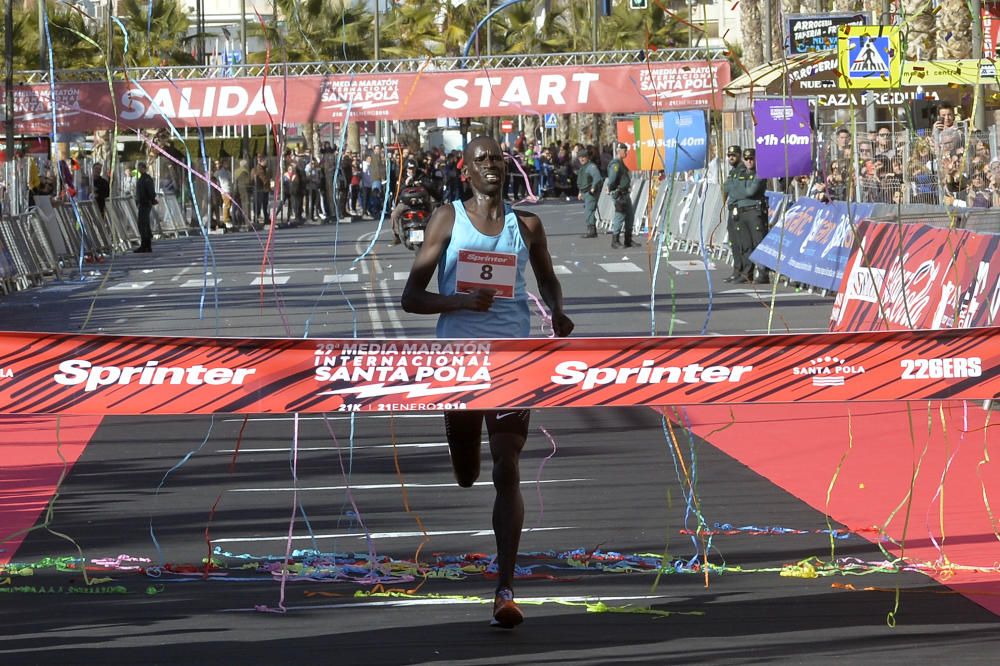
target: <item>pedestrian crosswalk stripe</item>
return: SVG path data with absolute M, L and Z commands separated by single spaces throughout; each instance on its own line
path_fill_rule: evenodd
M 190 279 L 179 285 L 182 288 L 200 288 L 204 286 L 212 286 L 212 280 L 196 279 Z M 222 280 L 221 278 L 215 278 L 215 285 L 221 284 Z
M 284 275 L 286 276 L 275 276 L 257 277 L 252 281 L 251 286 L 255 286 L 266 285 L 270 286 L 277 285 L 284 285 L 289 281 L 291 276 Z
M 561 275 L 572 274 L 572 272 L 569 268 L 564 265 L 557 264 L 553 266 L 554 274 Z
M 603 263 L 599 264 L 604 270 L 610 273 L 641 272 L 644 270 L 632 262 L 618 262 L 616 263 Z
M 153 281 L 141 281 L 139 282 L 128 282 L 122 283 L 109 287 L 107 291 L 122 291 L 141 290 L 153 284 Z
M 359 281 L 359 275 L 356 273 L 349 273 L 345 274 L 332 274 L 324 275 L 323 280 L 324 284 L 337 283 L 355 283 Z
M 409 275 L 409 271 L 398 271 L 393 273 L 393 279 L 399 281 L 404 281 L 408 279 Z

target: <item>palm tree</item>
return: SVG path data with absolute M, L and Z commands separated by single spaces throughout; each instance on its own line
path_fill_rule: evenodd
M 537 19 L 536 8 L 533 3 L 525 2 L 508 8 L 494 19 L 494 31 L 500 38 L 493 43 L 499 42 L 499 49 L 496 45 L 493 51 L 509 54 L 550 53 L 572 50 L 567 25 L 567 18 L 572 12 L 566 7 L 553 4 L 550 11 L 545 13 L 540 26 Z
M 763 49 L 761 36 L 763 31 L 761 16 L 760 0 L 741 0 L 740 5 L 741 41 L 743 53 L 742 64 L 747 70 L 751 70 L 755 67 L 763 63 Z
M 358 61 L 370 58 L 374 37 L 373 18 L 363 0 L 344 1 L 339 4 L 335 0 L 330 4 L 325 6 L 316 21 L 310 22 L 316 34 L 314 43 L 324 60 Z
M 931 0 L 901 0 L 902 12 L 903 38 L 906 44 L 906 58 L 913 60 L 925 60 L 932 59 L 935 54 L 935 43 L 936 27 Z
M 433 55 L 433 46 L 438 35 L 437 17 L 439 1 L 432 2 L 408 3 L 394 7 L 387 15 L 387 19 L 382 26 L 382 38 L 384 42 L 380 51 L 386 56 L 394 58 L 418 58 Z
M 960 59 L 973 57 L 972 48 L 972 17 L 969 6 L 965 1 L 947 0 L 941 0 L 936 16 L 937 48 L 936 58 L 941 59 Z
M 76 69 L 99 67 L 104 59 L 102 51 L 96 45 L 101 39 L 97 34 L 97 23 L 74 9 L 49 1 L 46 5 L 46 13 L 48 20 L 48 36 L 51 40 L 52 67 L 56 69 Z M 41 58 L 40 48 L 44 48 L 46 59 L 50 50 L 47 41 L 44 47 L 40 46 L 37 4 L 24 2 L 13 6 L 14 29 L 12 33 L 14 50 L 13 61 L 15 70 L 39 70 Z
M 179 0 L 162 0 L 152 3 L 141 0 L 122 0 L 118 7 L 119 17 L 128 32 L 129 49 L 125 56 L 128 65 L 141 66 L 160 66 L 178 64 L 192 64 L 196 61 L 189 51 L 189 45 L 193 37 L 187 34 L 190 24 L 186 11 Z M 121 40 L 120 35 L 116 35 L 116 40 Z

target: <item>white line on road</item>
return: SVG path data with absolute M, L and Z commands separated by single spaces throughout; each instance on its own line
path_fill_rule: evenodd
M 171 278 L 171 281 L 179 281 L 181 277 L 192 270 L 193 270 L 193 266 L 187 266 L 180 270 L 176 275 Z
M 493 536 L 493 529 L 483 529 L 481 530 L 447 530 L 422 532 L 418 531 L 396 532 L 351 533 L 304 535 L 292 536 L 291 541 L 297 541 L 346 538 L 375 539 L 408 538 L 418 538 L 428 536 L 466 535 L 475 537 Z M 254 542 L 281 542 L 290 540 L 287 534 L 267 537 L 238 537 L 213 539 L 212 544 L 239 542 L 237 543 Z M 561 526 L 559 527 L 525 528 L 522 532 L 534 532 L 568 530 L 577 528 L 570 526 Z
M 258 277 L 251 282 L 251 286 L 259 286 L 263 284 L 268 286 L 283 285 L 287 283 L 290 280 L 291 276 L 283 275 L 278 275 L 274 276 Z
M 721 294 L 745 295 L 755 299 L 770 299 L 772 296 L 771 290 L 766 285 L 762 285 L 764 289 L 757 290 L 751 289 L 732 289 L 719 292 Z M 785 298 L 808 297 L 816 298 L 816 295 L 804 293 L 783 293 L 779 292 L 773 294 L 777 298 Z
M 572 274 L 572 271 L 566 266 L 561 264 L 553 265 L 554 273 L 558 275 L 563 275 Z
M 447 442 L 435 442 L 433 443 L 389 444 L 379 445 L 356 445 L 352 448 L 355 452 L 372 449 L 413 448 L 439 448 L 448 446 Z M 257 453 L 286 453 L 290 451 L 290 447 L 260 448 L 242 448 L 238 451 L 242 454 Z M 297 451 L 301 453 L 315 451 L 350 451 L 352 447 L 348 446 L 326 446 L 322 447 L 297 447 Z M 219 449 L 215 453 L 234 454 L 236 449 Z M 480 444 L 488 444 L 487 441 Z
M 643 272 L 643 269 L 631 262 L 613 262 L 611 263 L 599 263 L 598 265 L 606 271 L 610 273 L 637 272 Z
M 359 282 L 359 273 L 346 273 L 344 274 L 332 274 L 324 275 L 323 280 L 324 284 L 337 283 L 355 283 Z
M 144 289 L 155 283 L 152 281 L 141 281 L 139 282 L 128 282 L 122 283 L 109 287 L 107 291 L 131 291 Z
M 404 332 L 404 328 L 400 319 L 396 300 L 392 292 L 389 287 L 389 281 L 384 279 L 379 281 L 379 290 L 386 308 L 386 312 L 389 320 L 395 330 L 395 335 L 402 336 Z
M 229 489 L 228 492 L 287 492 L 332 491 L 349 490 L 353 491 L 364 490 L 375 490 L 396 489 L 400 488 L 400 484 L 396 482 L 383 484 L 362 484 L 346 486 L 292 487 L 246 488 Z M 456 486 L 454 481 L 443 483 L 406 483 L 406 489 L 441 488 L 448 488 Z M 545 484 L 584 482 L 592 480 L 585 478 L 571 478 L 567 479 L 551 479 L 538 481 L 538 483 Z M 489 481 L 477 481 L 472 487 L 492 487 L 493 483 Z M 531 485 L 536 481 L 522 480 L 521 485 Z
M 407 598 L 406 597 L 383 601 L 371 601 L 340 603 L 299 605 L 287 605 L 283 607 L 289 611 L 298 611 L 377 607 L 400 607 L 442 605 L 481 605 L 493 603 L 493 598 L 464 597 L 454 598 Z M 560 603 L 587 603 L 594 604 L 603 602 L 641 601 L 648 600 L 667 599 L 667 595 L 641 595 L 637 596 L 587 596 L 517 597 L 518 603 L 525 605 L 536 605 Z M 221 610 L 223 612 L 260 612 L 256 607 L 239 607 Z
M 212 280 L 196 279 L 191 279 L 181 284 L 179 288 L 200 288 L 204 286 L 210 286 Z M 216 278 L 214 282 L 217 285 L 222 283 L 224 281 L 220 278 Z

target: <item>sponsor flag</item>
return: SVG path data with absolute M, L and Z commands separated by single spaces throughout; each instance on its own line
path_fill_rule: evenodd
M 672 173 L 705 168 L 707 158 L 707 133 L 704 112 L 692 111 L 665 112 L 663 116 L 664 169 L 668 173 Z

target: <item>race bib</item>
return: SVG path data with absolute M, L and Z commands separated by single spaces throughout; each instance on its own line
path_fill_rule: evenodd
M 517 254 L 469 250 L 459 250 L 456 277 L 456 292 L 470 292 L 479 288 L 490 288 L 496 290 L 495 298 L 513 298 L 517 272 Z

